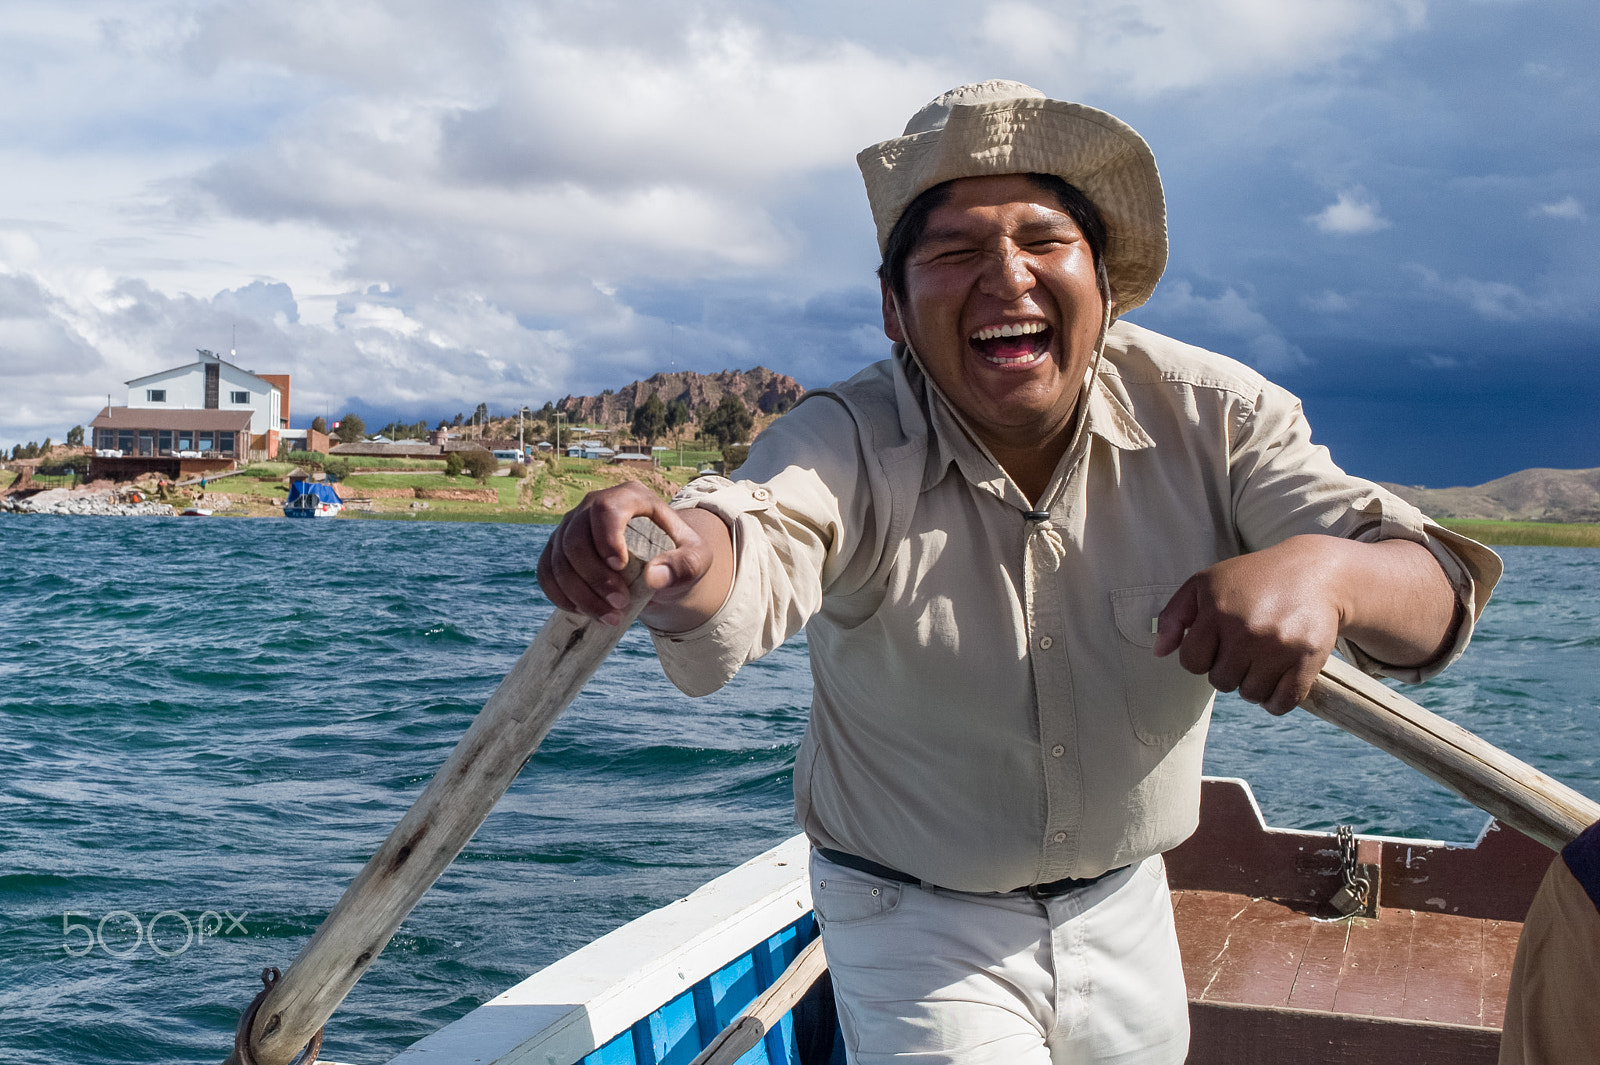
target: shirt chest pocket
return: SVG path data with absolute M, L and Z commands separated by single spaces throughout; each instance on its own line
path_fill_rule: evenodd
M 1180 666 L 1177 653 L 1157 659 L 1153 652 L 1156 637 L 1154 622 L 1180 585 L 1174 584 L 1121 589 L 1111 592 L 1111 603 L 1119 636 L 1118 645 L 1127 713 L 1133 730 L 1139 740 L 1149 745 L 1170 746 L 1188 732 L 1202 716 L 1214 693 L 1206 677 L 1189 673 Z

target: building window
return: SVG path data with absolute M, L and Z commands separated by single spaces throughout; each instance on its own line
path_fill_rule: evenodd
M 194 449 L 194 439 L 192 431 L 186 430 L 178 431 L 177 450 L 184 451 L 190 451 Z
M 213 450 L 213 437 L 210 432 L 202 431 L 198 435 L 196 450 L 203 452 L 208 452 Z
M 116 434 L 114 430 L 108 429 L 95 429 L 96 449 L 112 450 L 116 448 Z
M 146 396 L 147 402 L 158 403 L 165 403 L 167 400 L 167 393 L 165 389 L 146 389 Z
M 230 453 L 234 452 L 235 434 L 230 431 L 219 431 L 218 450 L 224 453 Z
M 158 454 L 167 454 L 173 449 L 173 434 L 171 430 L 160 430 L 158 433 L 158 439 L 157 450 Z
M 121 429 L 117 431 L 118 439 L 117 448 L 126 454 L 130 454 L 134 451 L 135 441 L 135 434 L 133 430 L 129 429 Z
M 245 405 L 250 403 L 250 392 L 246 391 L 230 391 L 230 403 Z

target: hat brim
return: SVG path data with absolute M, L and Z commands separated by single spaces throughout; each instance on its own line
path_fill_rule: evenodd
M 1099 209 L 1107 225 L 1106 269 L 1117 296 L 1116 314 L 1123 314 L 1148 300 L 1165 268 L 1168 251 L 1164 195 L 1152 151 L 1136 131 L 1110 114 L 1077 103 L 1035 98 L 1018 98 L 952 107 L 944 127 L 885 141 L 863 150 L 856 158 L 866 184 L 881 252 L 886 248 L 890 233 L 907 206 L 922 192 L 953 179 L 1039 172 L 1059 176 L 1082 191 Z

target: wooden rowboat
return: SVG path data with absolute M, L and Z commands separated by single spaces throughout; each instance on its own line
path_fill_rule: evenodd
M 1492 819 L 1473 845 L 1369 835 L 1354 837 L 1357 871 L 1377 888 L 1365 914 L 1342 919 L 1329 902 L 1343 884 L 1342 850 L 1335 834 L 1267 828 L 1246 781 L 1209 777 L 1203 785 L 1200 829 L 1166 857 L 1191 1007 L 1191 1065 L 1292 1062 L 1301 1065 L 1404 1061 L 1412 1065 L 1493 1065 L 1520 924 L 1553 853 L 1521 833 Z M 394 1058 L 393 1065 L 467 1061 L 489 1065 L 664 1065 L 689 1062 L 784 972 L 817 931 L 811 914 L 805 838 L 797 836 L 678 901 L 645 915 L 553 964 Z M 843 1060 L 829 989 L 823 980 L 789 1012 L 764 1025 L 741 1062 L 808 1065 Z

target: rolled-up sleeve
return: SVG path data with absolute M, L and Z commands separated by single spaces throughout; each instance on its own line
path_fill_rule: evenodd
M 696 629 L 685 632 L 651 631 L 663 669 L 676 686 L 693 697 L 719 689 L 745 664 L 764 655 L 801 629 L 821 607 L 823 593 L 855 551 L 862 531 L 870 526 L 871 493 L 862 469 L 862 451 L 854 420 L 841 404 L 827 396 L 811 397 L 759 435 L 735 481 L 718 475 L 696 478 L 673 499 L 674 509 L 699 508 L 715 514 L 727 524 L 734 548 L 734 574 L 728 595 L 718 611 Z
M 1378 660 L 1347 639 L 1338 641 L 1341 655 L 1368 674 L 1388 676 L 1409 683 L 1419 683 L 1439 673 L 1462 654 L 1503 568 L 1500 558 L 1486 546 L 1439 526 L 1410 504 L 1371 481 L 1349 475 L 1334 463 L 1327 449 L 1311 442 L 1311 432 L 1297 399 L 1269 382 L 1252 402 L 1241 402 L 1236 412 L 1231 462 L 1235 521 L 1246 550 L 1260 550 L 1300 533 L 1317 532 L 1370 542 L 1403 539 L 1424 545 L 1435 557 L 1450 582 L 1457 601 L 1459 622 L 1451 648 L 1433 661 L 1418 667 L 1396 667 Z
M 1422 516 L 1422 536 L 1384 537 L 1378 527 L 1370 528 L 1355 537 L 1367 543 L 1392 538 L 1410 539 L 1423 544 L 1432 553 L 1450 582 L 1456 598 L 1458 623 L 1451 646 L 1433 661 L 1418 667 L 1393 666 L 1372 657 L 1351 641 L 1341 639 L 1339 649 L 1342 656 L 1368 674 L 1387 676 L 1408 683 L 1420 683 L 1438 674 L 1460 657 L 1469 644 L 1476 622 L 1503 570 L 1502 560 L 1492 550 L 1476 541 L 1446 529 Z M 1411 506 L 1385 492 L 1401 506 Z

